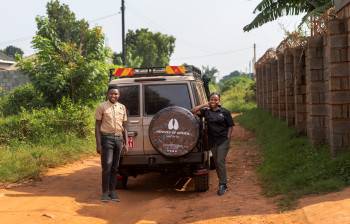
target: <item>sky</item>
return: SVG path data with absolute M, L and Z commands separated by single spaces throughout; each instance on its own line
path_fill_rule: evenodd
M 125 0 L 126 12 L 125 18 L 126 22 L 126 30 L 131 29 L 147 28 L 153 32 L 160 32 L 168 35 L 172 35 L 176 38 L 175 49 L 170 61 L 170 65 L 192 64 L 198 67 L 206 66 L 215 67 L 219 70 L 219 79 L 235 70 L 246 72 L 252 71 L 249 65 L 253 57 L 253 44 L 256 43 L 257 59 L 269 48 L 277 46 L 285 36 L 283 28 L 291 31 L 295 29 L 300 21 L 301 16 L 284 17 L 249 32 L 244 32 L 242 28 L 255 17 L 253 11 L 259 0 L 145 0 Z M 27 56 L 36 52 L 31 47 L 31 40 L 36 31 L 35 16 L 45 16 L 47 0 L 0 0 L 0 19 L 1 23 L 0 40 L 0 50 L 9 45 L 20 47 Z M 120 10 L 121 0 L 100 0 L 96 1 L 78 0 L 61 0 L 61 2 L 67 4 L 76 15 L 77 19 L 86 19 L 93 26 L 101 26 L 106 36 L 106 44 L 115 52 L 121 52 L 121 17 Z

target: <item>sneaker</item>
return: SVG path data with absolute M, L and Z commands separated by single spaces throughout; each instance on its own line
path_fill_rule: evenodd
M 221 196 L 224 194 L 225 194 L 225 193 L 227 190 L 227 185 L 225 184 L 221 184 L 220 186 L 219 184 L 219 188 L 217 192 L 218 195 Z
M 108 193 L 104 193 L 101 195 L 101 199 L 99 199 L 103 202 L 107 202 L 112 199 L 110 197 L 108 194 Z
M 120 202 L 120 199 L 117 194 L 116 191 L 111 191 L 113 192 L 110 192 L 109 196 L 111 200 L 116 202 Z

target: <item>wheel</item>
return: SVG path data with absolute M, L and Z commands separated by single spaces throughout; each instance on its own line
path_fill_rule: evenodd
M 209 174 L 204 174 L 202 175 L 194 176 L 194 183 L 195 191 L 198 192 L 204 192 L 208 190 L 209 188 Z
M 126 176 L 118 175 L 117 178 L 117 182 L 116 189 L 125 189 L 127 188 L 128 176 Z

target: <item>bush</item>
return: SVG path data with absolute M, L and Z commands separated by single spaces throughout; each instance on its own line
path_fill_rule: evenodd
M 241 112 L 252 109 L 256 107 L 256 103 L 254 101 L 254 91 L 255 81 L 246 76 L 237 76 L 239 77 L 234 77 L 230 79 L 231 83 L 230 88 L 224 92 L 223 93 L 221 98 L 222 98 L 223 105 L 232 112 Z
M 0 120 L 0 144 L 8 144 L 11 142 L 21 141 L 35 143 L 42 141 L 42 139 L 51 137 L 58 134 L 63 133 L 69 134 L 70 133 L 74 134 L 79 137 L 86 137 L 91 130 L 91 121 L 92 121 L 90 109 L 85 106 L 74 104 L 69 99 L 63 99 L 61 103 L 54 109 L 45 108 L 37 109 L 33 109 L 31 112 L 24 110 L 17 115 L 9 116 Z
M 37 109 L 42 107 L 47 106 L 42 95 L 42 94 L 35 90 L 35 89 L 32 84 L 29 83 L 15 88 L 11 91 L 8 93 L 3 95 L 0 100 L 0 112 L 1 110 L 3 116 L 14 115 L 19 113 L 24 109 L 29 111 L 33 109 Z
M 262 146 L 263 161 L 258 170 L 259 175 L 262 181 L 264 189 L 267 195 L 273 196 L 282 194 L 281 201 L 280 205 L 289 207 L 293 205 L 297 198 L 303 195 L 338 190 L 345 186 L 350 184 L 350 152 L 339 155 L 333 159 L 327 146 L 313 147 L 306 137 L 299 136 L 295 130 L 289 127 L 283 122 L 274 118 L 269 114 L 259 109 L 255 109 L 247 112 L 237 118 L 238 122 L 245 127 L 255 132 L 258 143 Z

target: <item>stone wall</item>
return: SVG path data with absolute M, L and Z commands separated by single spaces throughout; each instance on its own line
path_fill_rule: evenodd
M 8 91 L 18 86 L 29 82 L 30 81 L 28 76 L 18 71 L 0 71 L 0 88 L 3 90 Z

